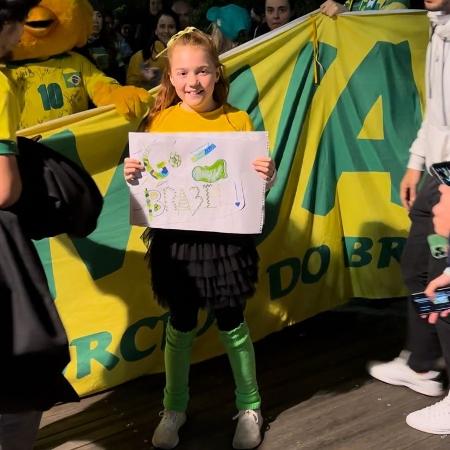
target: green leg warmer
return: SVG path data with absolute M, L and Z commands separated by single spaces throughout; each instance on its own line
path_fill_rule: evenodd
M 188 332 L 182 332 L 173 328 L 169 321 L 166 332 L 165 359 L 165 363 L 166 385 L 164 391 L 164 400 L 163 402 L 165 409 L 183 412 L 187 409 L 189 398 L 189 373 L 192 344 L 196 334 L 196 329 Z
M 244 322 L 232 331 L 219 331 L 221 340 L 226 350 L 231 365 L 236 387 L 235 393 L 236 397 L 236 405 L 238 410 L 255 409 L 260 409 L 261 400 L 256 379 L 256 372 L 254 350 L 247 324 Z

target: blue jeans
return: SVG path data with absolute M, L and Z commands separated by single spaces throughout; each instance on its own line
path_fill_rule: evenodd
M 42 415 L 42 411 L 25 411 L 25 412 L 5 414 L 0 414 L 0 450 L 32 450 L 37 433 Z

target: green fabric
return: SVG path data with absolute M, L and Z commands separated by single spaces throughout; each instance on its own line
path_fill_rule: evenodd
M 261 400 L 256 378 L 256 371 L 254 350 L 253 345 L 247 324 L 244 322 L 232 331 L 219 331 L 220 338 L 225 347 L 232 368 L 235 384 L 236 406 L 238 410 L 255 409 L 259 409 L 261 404 Z
M 7 140 L 0 140 L 0 155 L 15 155 L 18 153 L 17 146 L 16 142 Z
M 172 327 L 169 321 L 167 326 L 165 352 L 164 356 L 165 362 L 166 385 L 164 391 L 164 409 L 183 412 L 187 409 L 189 398 L 189 373 L 192 344 L 196 334 L 196 329 L 188 332 L 181 332 Z

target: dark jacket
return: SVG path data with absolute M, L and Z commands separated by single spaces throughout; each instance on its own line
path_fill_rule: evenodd
M 81 236 L 85 236 L 94 230 L 102 205 L 102 197 L 95 184 L 88 174 L 74 163 L 41 144 L 21 138 L 18 142 L 20 154 L 18 161 L 23 183 L 23 191 L 19 202 L 9 210 L 0 210 L 0 357 L 1 361 L 0 380 L 0 413 L 30 410 L 46 410 L 58 402 L 77 401 L 79 397 L 62 374 L 70 360 L 66 334 L 50 294 L 43 268 L 31 238 L 43 238 L 66 232 Z

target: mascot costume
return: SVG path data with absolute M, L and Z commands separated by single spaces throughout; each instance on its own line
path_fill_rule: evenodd
M 27 128 L 54 119 L 87 110 L 91 101 L 96 106 L 115 105 L 117 112 L 129 119 L 143 116 L 148 108 L 150 99 L 148 92 L 143 89 L 130 86 L 122 86 L 115 80 L 106 76 L 87 59 L 71 50 L 85 45 L 92 30 L 93 9 L 87 0 L 42 0 L 39 5 L 31 10 L 26 21 L 23 35 L 19 44 L 13 51 L 13 61 L 9 65 L 9 75 L 15 84 L 15 88 L 22 110 L 20 129 Z

